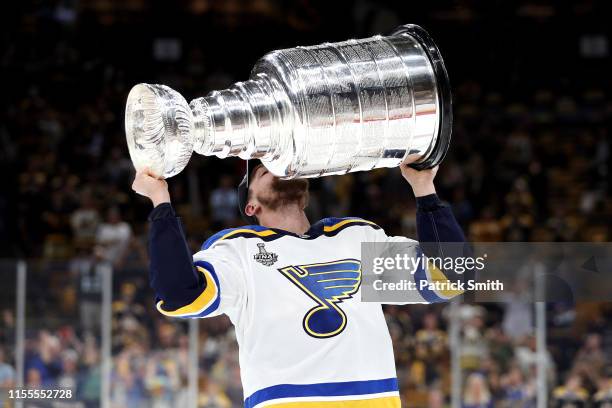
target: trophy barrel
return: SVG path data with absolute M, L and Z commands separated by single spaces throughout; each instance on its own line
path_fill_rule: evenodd
M 424 30 L 417 26 L 407 25 L 399 28 L 392 35 L 274 51 L 263 57 L 254 68 L 253 75 L 266 75 L 282 84 L 294 107 L 295 121 L 290 133 L 284 132 L 280 138 L 290 140 L 289 149 L 282 150 L 279 158 L 262 157 L 262 161 L 271 172 L 283 178 L 314 177 L 398 166 L 405 161 L 417 169 L 432 168 L 442 160 L 449 146 L 452 120 L 450 88 L 447 74 L 436 46 Z

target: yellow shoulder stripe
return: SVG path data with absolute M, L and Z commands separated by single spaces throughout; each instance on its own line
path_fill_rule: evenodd
M 206 282 L 206 289 L 191 303 L 173 311 L 167 311 L 162 309 L 163 304 L 163 300 L 159 301 L 156 306 L 158 311 L 164 315 L 177 317 L 194 315 L 202 312 L 215 300 L 219 292 L 214 280 L 209 271 L 202 267 L 197 266 L 198 271 L 204 274 Z
M 347 224 L 352 223 L 365 223 L 376 226 L 378 225 L 374 223 L 373 222 L 362 219 L 345 219 L 331 226 L 324 226 L 324 232 L 331 232 Z
M 428 262 L 429 280 L 431 282 L 449 282 L 448 278 L 444 274 L 441 270 L 431 263 Z M 439 295 L 444 297 L 448 299 L 452 298 L 463 293 L 464 292 L 460 290 L 456 290 L 444 289 L 445 290 L 436 291 Z
M 216 241 L 222 241 L 220 240 L 226 239 L 234 235 L 244 233 L 248 233 L 263 237 L 264 237 L 276 234 L 277 233 L 271 230 L 257 231 L 256 231 L 252 229 L 237 229 L 231 231 L 224 235 Z

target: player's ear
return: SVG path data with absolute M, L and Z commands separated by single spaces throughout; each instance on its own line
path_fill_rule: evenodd
M 245 207 L 245 214 L 250 217 L 252 216 L 256 216 L 259 211 L 260 207 L 256 202 L 255 204 L 252 200 L 250 201 L 249 201 Z

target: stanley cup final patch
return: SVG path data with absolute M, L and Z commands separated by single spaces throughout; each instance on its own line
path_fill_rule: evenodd
M 257 245 L 259 252 L 253 255 L 254 260 L 266 266 L 272 266 L 278 259 L 277 253 L 267 252 L 265 248 L 265 243 L 258 243 Z

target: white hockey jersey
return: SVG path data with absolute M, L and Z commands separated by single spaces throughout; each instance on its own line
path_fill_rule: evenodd
M 389 237 L 374 223 L 358 218 L 327 218 L 313 225 L 305 235 L 301 236 L 285 231 L 257 226 L 249 226 L 221 231 L 207 240 L 200 251 L 194 255 L 194 263 L 208 283 L 204 292 L 191 303 L 176 310 L 166 310 L 161 300 L 156 307 L 164 315 L 182 317 L 205 317 L 226 313 L 234 324 L 239 345 L 239 359 L 246 407 L 400 407 L 400 401 L 392 345 L 381 304 L 360 302 L 361 266 L 361 242 L 412 241 L 403 237 Z

